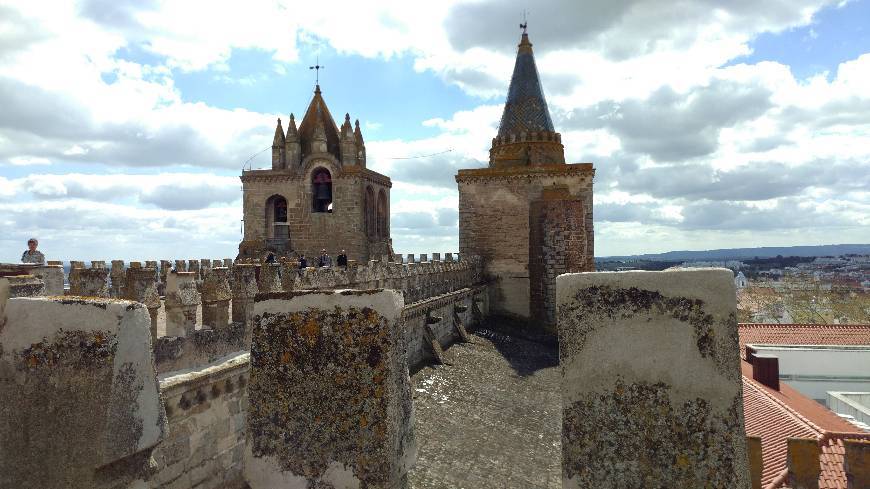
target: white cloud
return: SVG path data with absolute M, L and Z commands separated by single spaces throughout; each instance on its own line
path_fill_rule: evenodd
M 54 222 L 39 206 L 70 213 L 91 227 L 92 238 L 111 222 L 88 219 L 83 210 L 92 205 L 169 239 L 180 228 L 196 228 L 195 219 L 217 219 L 214 209 L 237 208 L 238 178 L 189 172 L 192 165 L 213 172 L 238 170 L 247 157 L 270 145 L 275 116 L 243 109 L 229 110 L 185 100 L 175 84 L 176 73 L 205 70 L 225 82 L 257 84 L 256 78 L 240 78 L 227 71 L 234 50 L 256 50 L 271 54 L 276 73 L 299 58 L 297 40 L 307 45 L 328 44 L 341 53 L 366 57 L 412 56 L 416 71 L 427 70 L 472 95 L 491 98 L 477 107 L 422 123 L 439 134 L 416 140 L 367 140 L 369 167 L 393 177 L 393 218 L 396 249 L 430 252 L 435 245 L 456 248 L 456 230 L 447 213 L 456 207 L 455 170 L 485 165 L 513 64 L 519 2 L 335 2 L 328 8 L 310 3 L 257 0 L 247 3 L 83 0 L 46 7 L 38 2 L 16 1 L 0 6 L 0 163 L 0 173 L 15 165 L 16 175 L 34 165 L 50 165 L 57 172 L 69 163 L 119 167 L 166 167 L 165 175 L 141 175 L 129 168 L 116 175 L 0 176 L 0 202 L 23 201 L 35 222 Z M 751 40 L 762 32 L 779 32 L 813 23 L 813 15 L 831 2 L 823 0 L 752 2 L 675 1 L 666 5 L 654 0 L 571 2 L 546 1 L 536 5 L 530 17 L 530 32 L 548 101 L 570 162 L 595 162 L 599 253 L 625 252 L 620 248 L 655 243 L 665 248 L 716 247 L 729 242 L 728 232 L 764 244 L 803 243 L 833 236 L 866 238 L 870 142 L 870 53 L 842 63 L 834 73 L 797 80 L 788 66 L 774 62 L 726 65 L 738 56 L 751 52 Z M 144 52 L 158 60 L 152 66 L 121 59 L 128 52 Z M 799 214 L 800 219 L 775 219 L 775 213 Z M 364 128 L 377 134 L 379 123 L 367 121 Z M 15 223 L 31 222 L 18 211 Z

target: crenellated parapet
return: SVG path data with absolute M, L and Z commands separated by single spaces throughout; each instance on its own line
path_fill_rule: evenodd
M 407 263 L 373 260 L 363 264 L 350 261 L 347 267 L 334 267 L 295 269 L 291 266 L 284 266 L 281 280 L 284 284 L 284 290 L 322 289 L 333 289 L 342 288 L 363 289 L 386 288 L 401 291 L 406 303 L 412 303 L 454 291 L 480 283 L 482 279 L 480 258 L 475 257 L 463 258 L 447 253 L 442 261 L 440 253 L 433 253 L 431 261 L 425 253 L 415 261 L 413 255 L 408 255 Z M 292 288 L 289 286 L 292 277 Z

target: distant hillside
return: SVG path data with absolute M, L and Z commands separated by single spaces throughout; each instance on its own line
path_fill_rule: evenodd
M 631 260 L 676 261 L 699 261 L 758 258 L 775 257 L 779 255 L 786 256 L 835 256 L 847 254 L 870 254 L 870 244 L 839 244 L 835 245 L 776 247 L 721 249 L 701 251 L 672 251 L 664 253 L 627 256 L 619 256 L 597 257 L 596 261 Z

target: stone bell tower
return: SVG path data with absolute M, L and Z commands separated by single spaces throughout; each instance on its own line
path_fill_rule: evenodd
M 239 258 L 262 258 L 270 251 L 279 256 L 295 257 L 304 253 L 311 263 L 324 247 L 333 258 L 344 248 L 349 259 L 364 261 L 392 254 L 389 226 L 389 196 L 391 182 L 388 177 L 366 168 L 366 151 L 358 120 L 353 126 L 347 113 L 341 128 L 337 126 L 326 105 L 318 83 L 315 88 L 314 95 L 298 128 L 292 113 L 285 133 L 279 118 L 273 140 L 271 169 L 242 170 L 243 195 L 244 237 L 239 246 Z
M 490 306 L 494 313 L 518 318 L 549 331 L 555 331 L 555 277 L 563 273 L 594 270 L 592 203 L 594 169 L 591 163 L 566 164 L 560 134 L 555 131 L 539 78 L 531 43 L 524 27 L 498 133 L 492 141 L 488 168 L 459 170 L 456 177 L 459 193 L 459 245 L 461 254 L 479 255 L 484 259 L 485 271 L 494 282 Z

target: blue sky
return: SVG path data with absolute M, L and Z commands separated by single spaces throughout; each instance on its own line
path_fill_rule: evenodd
M 361 122 L 371 167 L 392 177 L 393 246 L 398 253 L 449 252 L 458 248 L 457 169 L 485 166 L 490 139 L 495 135 L 519 37 L 518 20 L 527 5 L 517 1 L 439 2 L 435 4 L 338 2 L 333 10 L 273 0 L 254 0 L 248 3 L 81 0 L 46 9 L 22 0 L 0 6 L 0 121 L 0 261 L 15 261 L 29 236 L 39 236 L 48 255 L 64 259 L 145 259 L 235 256 L 241 213 L 238 173 L 243 161 L 270 145 L 276 117 L 302 116 L 312 95 L 315 73 L 307 68 L 320 58 L 322 93 L 339 125 L 345 112 Z M 870 242 L 870 91 L 869 1 L 790 0 L 722 5 L 711 0 L 584 2 L 544 0 L 529 12 L 529 29 L 549 106 L 570 161 L 591 161 L 596 165 L 595 196 L 596 256 L 692 249 Z M 269 166 L 268 151 L 254 158 L 253 166 Z
M 838 64 L 856 58 L 867 51 L 870 46 L 870 2 L 863 0 L 853 0 L 840 7 L 833 5 L 823 9 L 813 16 L 812 24 L 792 28 L 776 33 L 762 33 L 749 43 L 752 50 L 750 55 L 737 58 L 734 62 L 755 63 L 762 61 L 775 61 L 789 66 L 796 77 L 800 79 L 805 79 L 821 73 L 835 74 Z

